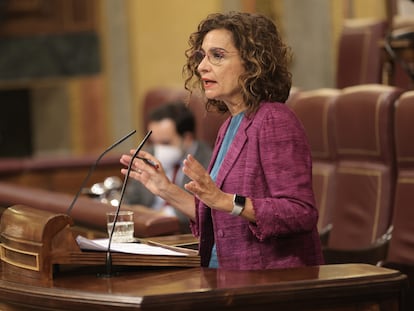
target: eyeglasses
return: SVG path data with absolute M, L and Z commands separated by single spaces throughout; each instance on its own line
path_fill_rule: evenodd
M 193 56 L 194 59 L 197 64 L 199 64 L 203 61 L 206 55 L 209 62 L 214 65 L 220 65 L 225 58 L 226 54 L 233 54 L 238 52 L 229 52 L 223 49 L 219 48 L 212 48 L 206 52 L 202 50 L 198 50 L 194 51 Z

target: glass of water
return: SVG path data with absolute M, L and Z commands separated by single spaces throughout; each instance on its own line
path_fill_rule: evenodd
M 132 242 L 134 239 L 134 222 L 133 217 L 134 215 L 132 211 L 119 211 L 119 213 L 116 222 L 115 227 L 112 238 L 112 242 L 119 243 L 128 242 Z M 115 217 L 117 212 L 107 212 L 107 224 L 108 238 L 112 231 L 113 226 Z

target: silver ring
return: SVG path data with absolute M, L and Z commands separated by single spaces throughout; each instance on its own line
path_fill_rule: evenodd
M 138 169 L 137 172 L 138 174 L 142 174 L 142 170 Z

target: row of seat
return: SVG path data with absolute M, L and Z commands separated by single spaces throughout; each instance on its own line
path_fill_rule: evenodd
M 360 262 L 375 264 L 393 262 L 414 266 L 414 223 L 409 216 L 414 216 L 414 143 L 411 136 L 414 119 L 414 91 L 407 91 L 396 87 L 376 84 L 367 84 L 338 89 L 320 89 L 308 91 L 296 91 L 287 103 L 302 121 L 310 143 L 313 159 L 313 182 L 315 195 L 320 214 L 318 226 L 324 246 L 325 259 L 327 263 Z

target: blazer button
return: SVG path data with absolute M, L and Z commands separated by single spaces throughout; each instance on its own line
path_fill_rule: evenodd
M 218 237 L 224 237 L 224 231 L 220 229 L 219 229 L 217 233 L 218 235 Z

